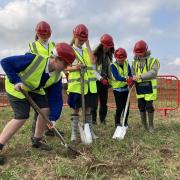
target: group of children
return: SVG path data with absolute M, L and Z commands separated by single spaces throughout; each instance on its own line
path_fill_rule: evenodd
M 146 111 L 148 112 L 149 124 L 149 129 L 152 133 L 154 129 L 153 123 L 154 117 L 153 101 L 157 96 L 157 83 L 156 78 L 159 67 L 159 63 L 158 59 L 151 57 L 146 42 L 142 41 L 138 41 L 134 47 L 134 59 L 131 68 L 128 62 L 126 50 L 122 48 L 114 49 L 114 44 L 112 36 L 108 34 L 101 35 L 99 46 L 92 51 L 89 43 L 88 32 L 88 28 L 83 24 L 77 25 L 73 30 L 73 36 L 71 44 L 63 43 L 56 43 L 49 41 L 51 34 L 51 27 L 47 22 L 42 21 L 37 24 L 35 37 L 35 41 L 29 44 L 29 52 L 24 55 L 7 57 L 1 60 L 1 64 L 6 74 L 6 80 L 5 87 L 10 104 L 14 112 L 14 117 L 4 128 L 0 135 L 0 164 L 4 164 L 5 158 L 1 153 L 5 145 L 8 141 L 21 127 L 29 117 L 30 105 L 21 92 L 21 89 L 26 89 L 31 97 L 48 117 L 55 126 L 60 116 L 63 104 L 62 93 L 62 72 L 68 73 L 68 86 L 67 90 L 68 98 L 68 104 L 72 110 L 71 119 L 71 141 L 77 141 L 78 125 L 80 117 L 79 112 L 82 105 L 82 100 L 81 95 L 82 91 L 81 76 L 81 70 L 84 69 L 84 84 L 85 114 L 85 123 L 89 124 L 90 131 L 93 139 L 98 138 L 93 130 L 93 126 L 96 122 L 98 105 L 98 97 L 99 99 L 99 118 L 101 123 L 106 124 L 108 91 L 109 87 L 112 87 L 116 103 L 115 126 L 121 126 L 120 117 L 125 107 L 129 89 L 135 84 L 142 124 L 145 129 L 148 129 L 146 117 Z M 32 129 L 32 147 L 48 151 L 52 149 L 43 139 L 44 134 L 53 136 L 54 132 L 46 127 L 46 123 L 38 113 L 35 113 Z M 128 113 L 126 114 L 125 126 L 128 127 Z M 115 62 L 112 61 L 114 56 Z M 64 132 L 58 131 L 62 134 Z

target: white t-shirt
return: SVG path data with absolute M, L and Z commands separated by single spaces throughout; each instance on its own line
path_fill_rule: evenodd
M 92 67 L 94 70 L 94 75 L 96 76 L 97 80 L 103 79 L 102 78 L 102 76 L 98 73 L 96 69 L 96 65 L 94 64 L 93 63 Z M 83 50 L 82 49 L 77 47 L 73 44 L 73 48 L 82 56 L 83 56 Z M 78 64 L 78 60 L 76 58 L 72 65 L 74 65 L 74 66 Z
M 46 64 L 45 74 L 46 73 L 50 74 L 48 75 L 51 76 L 52 76 L 52 72 L 49 72 L 49 58 Z
M 48 50 L 49 45 L 48 41 L 47 43 L 44 44 L 43 42 L 43 44 L 41 43 L 42 44 L 44 48 Z
M 77 47 L 73 44 L 73 48 L 82 56 L 83 56 L 83 50 Z M 79 62 L 77 59 L 77 57 L 72 64 L 74 66 L 78 64 Z

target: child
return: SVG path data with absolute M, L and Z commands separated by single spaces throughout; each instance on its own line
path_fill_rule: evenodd
M 111 72 L 110 65 L 112 61 L 114 52 L 114 45 L 113 38 L 108 34 L 103 34 L 100 39 L 100 43 L 97 47 L 94 52 L 94 54 L 96 61 L 96 71 L 98 75 L 95 76 L 97 76 L 97 80 L 96 82 L 97 86 L 97 90 L 99 98 L 100 103 L 99 112 L 99 118 L 101 123 L 105 124 L 106 120 L 107 110 L 108 110 L 107 105 L 108 94 L 109 84 L 108 80 L 111 79 Z M 98 103 L 92 110 L 93 123 L 96 124 Z
M 54 96 L 58 95 L 56 94 L 57 86 L 56 88 L 57 83 L 61 77 L 61 71 L 65 69 L 68 65 L 72 64 L 75 58 L 75 53 L 71 46 L 65 43 L 57 43 L 53 52 L 53 56 L 46 58 L 33 54 L 29 54 L 17 56 L 7 57 L 1 61 L 1 65 L 7 76 L 5 86 L 9 101 L 12 108 L 14 112 L 14 118 L 8 122 L 3 130 L 0 135 L 0 153 L 5 145 L 17 131 L 21 128 L 28 118 L 30 110 L 30 106 L 29 102 L 25 99 L 24 95 L 20 91 L 20 89 L 27 89 L 28 93 L 46 115 L 49 115 L 49 107 L 48 103 L 44 89 L 45 87 L 54 86 L 51 92 Z M 46 123 L 42 117 L 38 114 L 35 132 L 32 138 L 32 147 L 48 151 L 52 149 L 49 145 L 42 141 L 43 134 L 46 126 Z M 5 157 L 0 155 L 0 164 L 3 164 Z M 54 103 L 49 106 L 55 105 Z
M 141 122 L 145 130 L 148 130 L 147 123 L 146 111 L 148 112 L 149 126 L 149 130 L 152 134 L 154 131 L 154 112 L 153 101 L 157 99 L 157 81 L 156 79 L 160 65 L 158 59 L 150 56 L 150 51 L 148 50 L 148 46 L 146 42 L 142 40 L 141 40 L 137 42 L 136 43 L 134 47 L 134 53 L 135 57 L 133 62 L 132 64 L 132 68 L 133 80 L 136 81 L 136 94 L 138 101 L 138 106 L 140 113 L 141 118 Z
M 79 118 L 79 110 L 81 107 L 81 90 L 80 73 L 80 69 L 84 66 L 88 67 L 84 75 L 85 84 L 84 84 L 85 106 L 85 123 L 89 124 L 92 137 L 92 139 L 96 139 L 97 137 L 94 133 L 92 127 L 92 119 L 91 110 L 94 106 L 96 104 L 97 98 L 96 78 L 94 74 L 94 71 L 92 67 L 92 63 L 94 63 L 94 59 L 91 51 L 88 39 L 88 30 L 86 26 L 82 24 L 79 24 L 74 28 L 73 33 L 73 39 L 72 44 L 74 51 L 76 55 L 76 59 L 72 65 L 73 66 L 68 68 L 69 72 L 68 81 L 68 87 L 67 91 L 69 95 L 68 98 L 68 103 L 71 108 L 72 108 L 71 123 L 72 128 L 71 141 L 76 141 L 77 137 L 78 126 Z M 86 43 L 86 48 L 82 46 Z
M 111 84 L 112 86 L 116 104 L 115 127 L 120 126 L 122 126 L 122 124 L 120 121 L 122 112 L 123 112 L 125 108 L 129 90 L 128 86 L 132 86 L 133 83 L 132 78 L 131 69 L 128 63 L 126 50 L 122 48 L 119 48 L 115 51 L 114 56 L 116 60 L 111 66 L 112 75 L 112 79 Z M 129 107 L 128 108 L 128 109 L 125 120 L 125 127 L 128 127 L 128 123 Z
M 42 21 L 38 23 L 35 30 L 35 41 L 31 43 L 29 43 L 30 51 L 32 53 L 41 55 L 45 57 L 47 57 L 51 56 L 52 52 L 53 48 L 54 50 L 55 43 L 50 41 L 49 40 L 51 36 L 51 32 L 52 33 L 50 25 L 46 22 L 44 21 Z
M 47 58 L 47 57 L 51 56 L 55 45 L 55 43 L 51 41 L 49 41 L 50 38 L 52 33 L 50 25 L 46 22 L 44 21 L 42 21 L 38 23 L 35 30 L 36 35 L 35 36 L 35 42 L 30 43 L 29 42 L 30 52 L 34 54 L 40 55 Z M 50 106 L 50 112 L 49 119 L 55 126 L 56 122 L 60 116 L 62 109 L 63 104 L 62 91 L 62 77 L 57 83 L 57 92 L 55 93 L 59 94 L 55 97 L 59 99 L 53 99 L 53 97 L 51 95 L 51 91 L 52 87 L 45 88 L 49 104 L 52 104 L 51 101 L 55 101 L 53 102 L 56 103 L 56 106 Z M 33 134 L 34 134 L 36 123 L 36 121 L 38 113 L 36 111 L 35 113 L 34 120 L 32 126 L 32 130 Z M 45 132 L 45 135 L 50 136 L 55 136 L 54 132 L 48 128 L 47 128 Z M 61 131 L 59 131 L 61 135 L 63 135 L 65 134 Z

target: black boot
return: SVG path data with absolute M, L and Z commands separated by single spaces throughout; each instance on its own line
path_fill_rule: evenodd
M 6 157 L 2 155 L 1 154 L 0 152 L 0 165 L 4 165 L 6 161 Z
M 93 124 L 97 124 L 97 107 L 96 107 L 91 110 L 92 118 L 92 122 Z
M 34 137 L 32 139 L 32 147 L 35 148 L 39 148 L 40 150 L 51 151 L 52 149 L 52 147 L 48 145 L 47 145 L 45 141 L 42 141 L 42 138 L 38 138 Z
M 154 112 L 150 113 L 148 113 L 149 127 L 149 131 L 150 133 L 154 133 Z
M 4 146 L 3 144 L 0 144 L 0 165 L 4 165 L 6 161 L 6 157 L 3 155 L 2 154 L 2 150 Z
M 144 129 L 147 130 L 148 129 L 147 126 L 147 121 L 146 112 L 140 112 L 141 122 Z
M 99 115 L 100 120 L 101 124 L 106 124 L 105 118 L 107 117 L 103 115 Z
M 100 121 L 102 124 L 106 124 L 106 120 L 107 110 L 107 105 L 103 105 L 103 107 L 101 104 L 99 111 L 99 117 Z

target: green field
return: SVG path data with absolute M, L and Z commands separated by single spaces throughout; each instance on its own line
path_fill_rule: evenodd
M 100 138 L 90 146 L 85 146 L 81 144 L 77 145 L 72 145 L 84 153 L 84 156 L 79 156 L 75 158 L 69 155 L 64 147 L 61 146 L 57 138 L 49 138 L 45 139 L 53 146 L 53 151 L 47 152 L 40 151 L 31 148 L 31 143 L 30 139 L 31 135 L 31 128 L 32 116 L 25 125 L 7 145 L 3 153 L 7 155 L 8 161 L 4 166 L 0 166 L 0 179 L 7 180 L 15 179 L 19 180 L 24 179 L 73 179 L 124 179 L 135 179 L 139 180 L 144 179 L 156 179 L 171 180 L 180 179 L 180 124 L 179 117 L 175 118 L 173 113 L 166 118 L 161 115 L 156 114 L 155 126 L 157 131 L 153 134 L 143 131 L 140 126 L 139 119 L 139 115 L 137 111 L 131 111 L 130 114 L 129 121 L 130 127 L 123 141 L 112 140 L 112 135 L 114 131 L 114 122 L 113 118 L 114 114 L 114 110 L 109 110 L 107 118 L 107 125 L 95 125 L 95 132 Z M 70 112 L 68 108 L 64 108 L 61 120 L 58 125 L 65 133 L 65 138 L 69 143 L 70 137 Z M 0 111 L 0 129 L 2 129 L 6 123 L 13 115 L 11 110 L 8 108 Z

